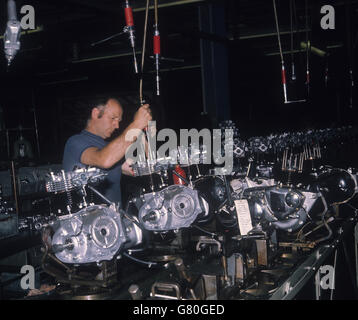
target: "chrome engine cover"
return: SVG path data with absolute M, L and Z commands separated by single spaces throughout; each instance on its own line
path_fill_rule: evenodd
M 119 213 L 105 206 L 98 205 L 94 205 L 85 208 L 76 213 L 60 217 L 54 226 L 55 232 L 52 241 L 52 247 L 57 258 L 64 263 L 70 263 L 79 264 L 97 262 L 105 260 L 110 261 L 123 246 L 128 247 L 134 246 L 141 243 L 142 239 L 142 234 L 140 228 L 130 221 L 126 219 L 122 219 Z
M 253 220 L 257 222 L 265 220 L 277 229 L 285 230 L 291 232 L 301 228 L 307 219 L 307 215 L 319 197 L 317 193 L 308 192 L 300 189 L 285 187 L 274 186 L 270 187 L 266 187 L 247 189 L 244 192 L 244 196 L 251 204 L 251 208 L 250 210 Z
M 319 189 L 324 196 L 328 204 L 341 204 L 346 202 L 353 198 L 353 197 L 358 191 L 356 176 L 352 174 L 346 170 L 334 168 L 326 168 L 325 171 L 318 176 L 317 181 Z
M 199 197 L 198 191 L 182 185 L 172 185 L 158 192 L 148 193 L 144 194 L 144 203 L 139 210 L 139 220 L 145 229 L 152 231 L 166 231 L 189 227 L 205 209 L 203 203 Z

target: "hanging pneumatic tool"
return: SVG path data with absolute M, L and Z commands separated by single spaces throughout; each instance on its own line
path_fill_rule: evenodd
M 133 51 L 133 55 L 134 63 L 135 73 L 138 73 L 138 69 L 136 56 L 135 49 L 135 35 L 134 22 L 132 9 L 129 4 L 128 0 L 125 1 L 125 6 L 124 11 L 125 9 L 125 15 L 126 25 L 123 32 L 127 32 L 129 35 L 130 43 Z
M 155 58 L 156 76 L 156 93 L 158 97 L 160 94 L 160 89 L 159 85 L 160 81 L 159 76 L 159 69 L 160 49 L 160 35 L 158 25 L 158 0 L 154 0 L 155 20 L 154 30 L 153 41 L 153 53 Z
M 293 32 L 293 7 L 295 4 L 294 0 L 290 0 L 290 15 L 291 39 L 291 81 L 294 82 L 296 81 L 295 64 L 293 48 L 294 48 L 293 39 L 294 41 Z M 297 21 L 296 22 L 297 24 Z
M 146 40 L 147 34 L 148 17 L 149 11 L 149 0 L 146 0 L 145 22 L 144 23 L 143 44 L 142 49 L 141 70 L 140 82 L 139 87 L 139 95 L 140 105 L 143 106 L 146 102 L 143 96 L 143 76 L 145 57 Z M 148 161 L 148 165 L 149 171 L 151 167 L 151 163 L 155 160 L 155 154 L 153 154 L 154 150 L 150 144 L 151 140 L 145 135 L 148 134 L 153 134 L 152 132 L 148 132 L 148 128 L 147 126 L 144 130 L 146 134 L 144 134 L 143 135 L 143 145 L 146 145 L 147 151 L 148 152 L 144 152 L 148 155 L 147 163 Z M 150 177 L 153 186 L 152 176 L 152 174 L 150 171 Z M 141 159 L 144 160 L 146 159 Z
M 21 27 L 20 23 L 17 19 L 16 10 L 16 4 L 14 0 L 8 0 L 7 6 L 8 12 L 8 20 L 6 30 L 4 36 L 4 50 L 6 58 L 8 62 L 9 67 L 16 54 L 20 48 Z
M 150 57 L 155 59 L 156 79 L 156 95 L 159 96 L 160 94 L 160 81 L 159 72 L 160 60 L 163 58 L 159 55 L 161 54 L 160 39 L 160 35 L 158 23 L 158 0 L 154 0 L 154 9 L 155 19 L 153 37 L 153 56 Z M 147 31 L 148 19 L 149 5 L 149 1 L 147 1 L 145 17 L 144 32 L 143 44 L 142 55 L 142 75 L 140 81 L 140 100 L 142 105 L 145 103 L 143 99 L 143 93 L 142 95 L 143 87 L 143 79 L 144 57 Z
M 306 102 L 306 100 L 305 99 L 297 100 L 288 100 L 287 89 L 286 74 L 285 65 L 282 48 L 281 44 L 281 40 L 279 28 L 278 19 L 277 13 L 276 2 L 277 1 L 273 0 L 273 5 L 275 18 L 276 28 L 278 40 L 279 49 L 281 60 L 281 69 L 282 83 L 284 94 L 284 102 L 285 104 L 301 102 Z M 292 79 L 296 80 L 296 76 L 294 72 L 294 64 L 292 72 L 293 70 L 294 78 L 292 75 Z
M 124 11 L 125 15 L 126 25 L 123 29 L 123 31 L 110 36 L 106 38 L 96 42 L 92 43 L 91 44 L 92 47 L 112 39 L 123 34 L 128 33 L 129 35 L 130 44 L 132 48 L 133 52 L 133 60 L 135 73 L 138 74 L 138 67 L 135 49 L 135 32 L 133 14 L 132 9 L 129 4 L 128 0 L 125 1 Z
M 160 78 L 159 74 L 160 68 L 160 61 L 164 61 L 184 63 L 183 59 L 174 58 L 170 58 L 161 56 L 161 41 L 159 29 L 158 18 L 158 0 L 154 0 L 154 20 L 155 18 L 153 29 L 153 54 L 150 58 L 155 60 L 154 65 L 155 63 L 156 81 L 156 95 L 160 97 Z M 144 53 L 146 35 L 147 31 L 148 16 L 149 4 L 148 4 L 146 10 L 145 27 L 144 31 L 143 50 Z M 144 63 L 143 59 L 144 55 L 142 55 L 142 74 L 143 72 L 143 65 Z

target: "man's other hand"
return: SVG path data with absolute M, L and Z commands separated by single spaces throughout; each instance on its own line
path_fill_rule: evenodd
M 131 161 L 127 160 L 123 163 L 123 164 L 121 168 L 122 168 L 122 173 L 129 176 L 134 176 L 134 172 L 131 166 Z

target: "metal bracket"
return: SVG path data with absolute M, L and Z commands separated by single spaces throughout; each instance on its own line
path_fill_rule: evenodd
M 182 300 L 181 290 L 180 289 L 179 285 L 175 283 L 155 282 L 152 286 L 150 296 L 154 298 L 158 298 L 170 300 Z M 164 292 L 169 294 L 163 294 L 160 292 Z
M 197 243 L 196 247 L 196 251 L 201 251 L 201 245 L 203 244 L 214 245 L 218 247 L 218 252 L 221 252 L 221 243 L 218 241 L 214 239 L 205 237 L 200 237 Z

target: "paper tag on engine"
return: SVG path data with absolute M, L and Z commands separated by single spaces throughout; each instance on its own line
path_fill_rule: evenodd
M 245 198 L 244 200 L 236 200 L 234 201 L 235 203 L 238 221 L 240 233 L 242 235 L 247 235 L 247 234 L 252 228 L 252 224 L 250 212 L 248 204 L 248 202 Z

